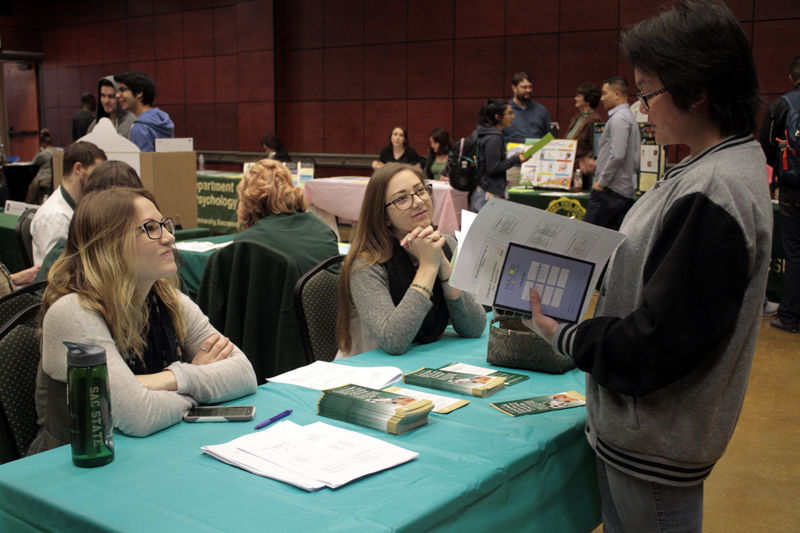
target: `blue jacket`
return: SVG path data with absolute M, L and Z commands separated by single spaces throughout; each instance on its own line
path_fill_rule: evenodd
M 168 114 L 158 108 L 151 108 L 140 115 L 135 119 L 130 131 L 130 140 L 136 144 L 142 152 L 155 152 L 155 138 L 170 138 L 174 137 L 174 125 Z

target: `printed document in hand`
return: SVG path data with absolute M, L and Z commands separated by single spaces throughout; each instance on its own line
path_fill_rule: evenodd
M 521 204 L 492 197 L 478 214 L 461 243 L 450 282 L 451 286 L 473 294 L 481 305 L 493 305 L 530 313 L 528 290 L 530 286 L 536 287 L 542 299 L 544 313 L 559 320 L 578 321 L 585 315 L 602 269 L 624 237 L 622 233 Z M 505 264 L 509 248 L 515 251 L 514 264 Z
M 326 487 L 337 488 L 357 479 L 404 463 L 416 458 L 419 454 L 366 435 L 318 422 L 305 426 L 301 426 L 290 421 L 282 421 L 262 431 L 249 434 L 224 444 L 201 447 L 203 452 L 221 461 L 259 475 L 287 483 L 308 491 L 314 491 Z
M 396 367 L 358 367 L 321 361 L 317 361 L 313 363 L 267 379 L 269 381 L 295 385 L 320 390 L 324 390 L 338 387 L 349 384 L 359 385 L 370 388 L 379 389 L 398 381 L 402 378 L 402 371 Z

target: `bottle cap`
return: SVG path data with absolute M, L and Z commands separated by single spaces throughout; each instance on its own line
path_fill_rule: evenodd
M 106 352 L 104 347 L 96 345 L 64 341 L 63 342 L 67 349 L 68 366 L 77 367 L 89 367 L 102 364 L 106 364 Z

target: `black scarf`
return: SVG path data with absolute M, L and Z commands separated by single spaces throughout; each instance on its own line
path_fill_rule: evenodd
M 161 371 L 174 362 L 182 359 L 175 328 L 165 304 L 152 290 L 145 301 L 148 308 L 148 323 L 145 348 L 142 358 L 128 358 L 127 362 L 133 373 L 138 375 L 156 373 Z
M 389 290 L 394 304 L 398 305 L 405 295 L 415 277 L 417 269 L 413 264 L 410 254 L 400 246 L 399 241 L 395 239 L 393 243 L 392 258 L 383 265 L 389 278 Z M 433 286 L 431 301 L 433 306 L 426 315 L 416 336 L 413 341 L 423 344 L 432 342 L 440 338 L 449 321 L 449 315 L 441 282 L 437 278 Z M 445 243 L 443 250 L 448 260 L 452 258 L 452 253 L 447 243 Z

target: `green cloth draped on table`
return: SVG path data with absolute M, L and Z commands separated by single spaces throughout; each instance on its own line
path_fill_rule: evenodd
M 413 462 L 361 479 L 336 490 L 325 489 L 311 493 L 228 466 L 200 453 L 201 445 L 224 443 L 253 431 L 253 423 L 179 424 L 144 439 L 115 435 L 115 461 L 98 469 L 82 469 L 72 465 L 68 446 L 0 466 L 0 530 L 55 529 L 61 531 L 188 531 L 192 533 L 265 530 L 287 532 L 328 531 L 440 531 L 589 532 L 601 522 L 594 469 L 594 456 L 584 437 L 585 411 L 583 407 L 513 418 L 489 406 L 491 402 L 517 399 L 569 390 L 584 391 L 584 375 L 576 370 L 560 375 L 524 372 L 532 378 L 485 399 L 469 398 L 472 403 L 447 415 L 431 413 L 429 424 L 399 437 L 315 415 L 319 391 L 275 383 L 263 384 L 255 395 L 234 402 L 255 405 L 257 422 L 291 407 L 290 421 L 303 425 L 318 421 L 370 435 L 421 454 Z M 441 341 L 412 347 L 407 354 L 396 358 L 374 350 L 337 363 L 356 366 L 394 365 L 407 372 L 423 367 L 440 367 L 455 360 L 486 367 L 487 334 L 477 339 L 459 338 L 449 327 Z

